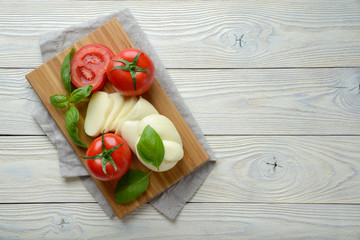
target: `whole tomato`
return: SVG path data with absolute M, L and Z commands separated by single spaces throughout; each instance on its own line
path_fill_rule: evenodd
M 138 49 L 130 48 L 129 49 L 125 49 L 113 57 L 108 66 L 107 71 L 107 76 L 109 81 L 122 95 L 127 96 L 135 96 L 140 95 L 144 93 L 149 89 L 152 84 L 154 80 L 155 72 L 155 68 L 153 63 L 149 56 L 145 53 Z
M 92 142 L 86 153 L 86 157 L 83 158 L 86 159 L 86 166 L 91 175 L 96 178 L 103 181 L 110 181 L 119 179 L 128 171 L 131 161 L 131 152 L 127 143 L 119 136 L 111 133 L 106 133 L 108 134 L 103 134 Z

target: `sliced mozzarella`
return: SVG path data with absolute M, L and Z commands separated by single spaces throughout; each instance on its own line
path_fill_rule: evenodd
M 91 97 L 89 102 L 85 119 L 84 127 L 86 134 L 93 137 L 99 135 L 104 128 L 105 122 L 108 116 L 112 109 L 113 105 L 113 101 L 106 92 L 99 91 L 94 93 Z
M 113 123 L 112 130 L 113 131 L 115 131 L 119 125 L 119 123 L 121 120 L 123 118 L 128 114 L 138 101 L 137 97 L 133 96 L 131 97 L 125 97 L 125 101 L 120 111 L 115 119 Z
M 117 128 L 115 133 L 117 134 L 121 134 L 121 129 L 124 122 L 129 121 L 136 120 L 140 120 L 147 116 L 154 114 L 159 114 L 157 110 L 145 99 L 141 97 L 139 99 L 133 108 L 129 111 L 127 115 L 117 121 Z
M 113 93 L 109 94 L 109 96 L 113 101 L 113 105 L 112 110 L 108 116 L 106 120 L 104 128 L 104 132 L 107 132 L 114 131 L 116 127 L 114 126 L 113 125 L 115 119 L 119 114 L 124 104 L 125 100 L 125 99 L 121 94 L 116 92 L 117 93 Z
M 163 140 L 163 141 L 165 152 L 164 160 L 163 161 L 173 162 L 174 161 L 176 162 L 182 159 L 184 155 L 183 147 L 179 144 L 175 142 L 171 141 Z
M 166 140 L 175 142 L 181 145 L 182 147 L 182 141 L 180 136 L 176 128 L 172 122 L 171 121 L 171 120 L 164 116 L 162 115 L 154 114 L 146 117 L 141 120 L 140 123 L 139 127 L 140 129 L 140 133 L 143 133 L 142 132 L 147 125 L 150 125 L 159 135 L 162 140 Z

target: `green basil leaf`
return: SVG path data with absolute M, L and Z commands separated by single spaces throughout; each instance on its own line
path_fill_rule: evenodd
M 79 146 L 85 148 L 87 148 L 86 144 L 82 142 L 79 138 L 78 133 L 78 129 L 76 126 L 79 120 L 79 113 L 77 109 L 72 104 L 68 109 L 65 114 L 65 123 L 67 131 L 71 138 L 74 143 Z
M 85 98 L 80 101 L 83 102 L 89 102 L 90 100 L 90 98 L 88 97 Z
M 50 96 L 50 101 L 53 106 L 57 108 L 66 108 L 68 106 L 69 102 L 69 100 L 67 96 L 61 95 L 52 95 L 54 96 Z
M 147 174 L 141 171 L 137 170 L 129 170 L 119 181 L 116 188 L 115 193 L 115 201 L 118 203 L 125 203 L 129 202 L 137 197 L 144 192 L 147 188 L 149 184 L 149 177 L 152 172 L 147 173 Z
M 147 125 L 143 131 L 141 135 L 140 139 L 137 145 L 137 151 L 139 155 L 144 161 L 153 165 L 158 169 L 163 160 L 165 153 L 165 151 L 163 143 L 160 137 L 156 131 L 149 125 Z
M 71 49 L 71 50 L 65 58 L 62 65 L 61 70 L 61 78 L 64 86 L 68 94 L 70 94 L 71 90 L 71 83 L 70 66 L 71 62 L 75 52 L 74 48 Z
M 80 88 L 76 89 L 71 93 L 70 98 L 70 102 L 73 103 L 78 103 L 80 102 L 88 96 L 90 95 L 93 88 L 93 86 L 92 85 L 88 85 Z

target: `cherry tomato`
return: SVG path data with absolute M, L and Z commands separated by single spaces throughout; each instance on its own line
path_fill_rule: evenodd
M 87 85 L 92 85 L 93 87 L 92 93 L 101 89 L 105 83 L 106 79 L 106 73 L 108 65 L 114 55 L 114 54 L 110 49 L 105 46 L 98 44 L 90 44 L 86 45 L 77 51 L 73 58 L 71 62 L 71 80 L 74 85 L 78 88 Z
M 130 48 L 122 51 L 112 58 L 112 61 L 108 64 L 107 74 L 109 82 L 116 88 L 118 92 L 125 96 L 133 96 L 140 95 L 144 93 L 149 89 L 152 84 L 154 80 L 155 72 L 155 68 L 153 63 L 149 56 L 145 53 L 138 49 Z
M 86 159 L 86 166 L 90 174 L 94 177 L 100 180 L 105 181 L 110 181 L 119 179 L 128 171 L 131 161 L 131 152 L 127 143 L 119 136 L 111 133 L 106 133 L 108 134 L 103 134 L 92 142 L 86 153 L 86 157 L 83 158 Z

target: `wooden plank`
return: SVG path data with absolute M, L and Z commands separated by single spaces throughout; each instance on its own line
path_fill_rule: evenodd
M 33 89 L 25 78 L 25 75 L 33 70 L 28 69 L 0 69 L 0 113 L 0 134 L 35 135 L 43 135 L 43 132 L 31 114 L 39 99 Z
M 146 99 L 157 109 L 159 113 L 169 118 L 177 129 L 182 140 L 184 152 L 183 158 L 170 170 L 163 172 L 153 172 L 150 176 L 150 183 L 146 191 L 135 199 L 127 203 L 119 204 L 115 201 L 115 197 L 114 193 L 118 181 L 101 181 L 95 178 L 92 178 L 118 217 L 123 217 L 144 203 L 150 200 L 207 162 L 209 157 L 197 139 L 160 84 L 155 77 L 152 87 L 142 96 Z M 55 108 L 50 104 L 50 96 L 63 93 L 64 89 L 60 71 L 62 62 L 72 47 L 77 51 L 82 47 L 88 44 L 95 43 L 104 45 L 116 52 L 118 52 L 126 48 L 134 47 L 131 41 L 119 23 L 117 19 L 113 19 L 108 22 L 67 49 L 25 76 L 67 139 L 79 158 L 86 155 L 86 149 L 77 146 L 71 139 L 66 129 L 65 124 L 64 110 Z M 87 136 L 84 130 L 84 121 L 86 114 L 86 105 L 78 108 L 80 118 L 77 126 L 79 129 L 79 138 L 84 142 L 87 147 L 95 138 Z M 134 154 L 130 168 L 147 172 L 149 171 L 143 164 L 138 161 Z M 101 90 L 111 93 L 115 91 L 114 87 L 107 82 Z M 81 158 L 81 161 L 85 164 L 86 160 Z
M 218 160 L 216 166 L 199 190 L 191 200 L 191 202 L 248 202 L 271 203 L 317 203 L 360 204 L 359 174 L 360 136 L 317 136 L 313 137 L 295 136 L 280 136 L 276 137 L 264 136 L 208 136 L 207 139 L 214 151 Z M 60 178 L 57 154 L 53 146 L 45 136 L 29 137 L 22 137 L 0 137 L 0 203 L 33 202 L 90 202 L 94 201 L 78 179 L 65 180 Z M 278 163 L 274 171 L 274 162 Z
M 0 137 L 0 161 L 2 165 L 1 170 L 1 189 L 0 198 L 2 203 L 31 202 L 95 202 L 91 195 L 86 189 L 78 177 L 65 179 L 60 177 L 58 157 L 57 152 L 51 142 L 46 136 L 30 137 L 19 137 Z
M 360 68 L 343 69 L 225 69 L 191 69 L 171 69 L 169 72 L 185 102 L 190 109 L 205 134 L 284 135 L 360 135 L 360 105 L 359 84 Z M 31 112 L 35 105 L 33 101 L 37 98 L 24 77 L 30 70 L 20 69 L 0 69 L 0 92 L 1 96 L 0 107 L 0 134 L 39 135 L 43 134 L 31 115 Z
M 210 138 L 210 143 L 220 160 L 210 176 L 197 193 L 192 201 L 211 199 L 211 201 L 228 202 L 236 201 L 240 202 L 315 203 L 359 203 L 360 191 L 357 184 L 360 180 L 358 173 L 360 169 L 360 147 L 359 136 L 353 137 L 329 136 L 325 137 L 313 136 L 276 136 L 272 137 L 260 136 L 252 137 L 228 137 Z
M 253 204 L 230 203 L 226 204 L 201 204 L 197 203 L 187 204 L 174 223 L 169 221 L 150 206 L 146 205 L 134 213 L 121 220 L 117 219 L 109 219 L 95 203 L 83 204 L 12 204 L 0 205 L 0 235 L 6 239 L 31 239 L 35 238 L 52 239 L 140 239 L 146 238 L 159 239 L 203 239 L 205 235 L 207 239 L 259 239 L 358 239 L 360 235 L 360 205 L 331 205 Z
M 38 40 L 38 35 L 47 31 L 62 29 L 73 24 L 84 22 L 103 15 L 128 7 L 139 23 L 167 68 L 259 68 L 298 67 L 360 67 L 360 2 L 355 0 L 333 1 L 329 4 L 319 1 L 297 1 L 285 0 L 272 2 L 270 7 L 267 0 L 254 1 L 248 0 L 234 5 L 233 1 L 210 2 L 192 1 L 181 2 L 169 1 L 106 1 L 78 2 L 74 4 L 70 2 L 24 2 L 20 3 L 8 2 L 3 2 L 1 7 L 2 11 L 0 22 L 0 56 L 0 67 L 11 67 L 36 68 L 41 62 Z M 88 14 L 81 14 L 85 8 Z

